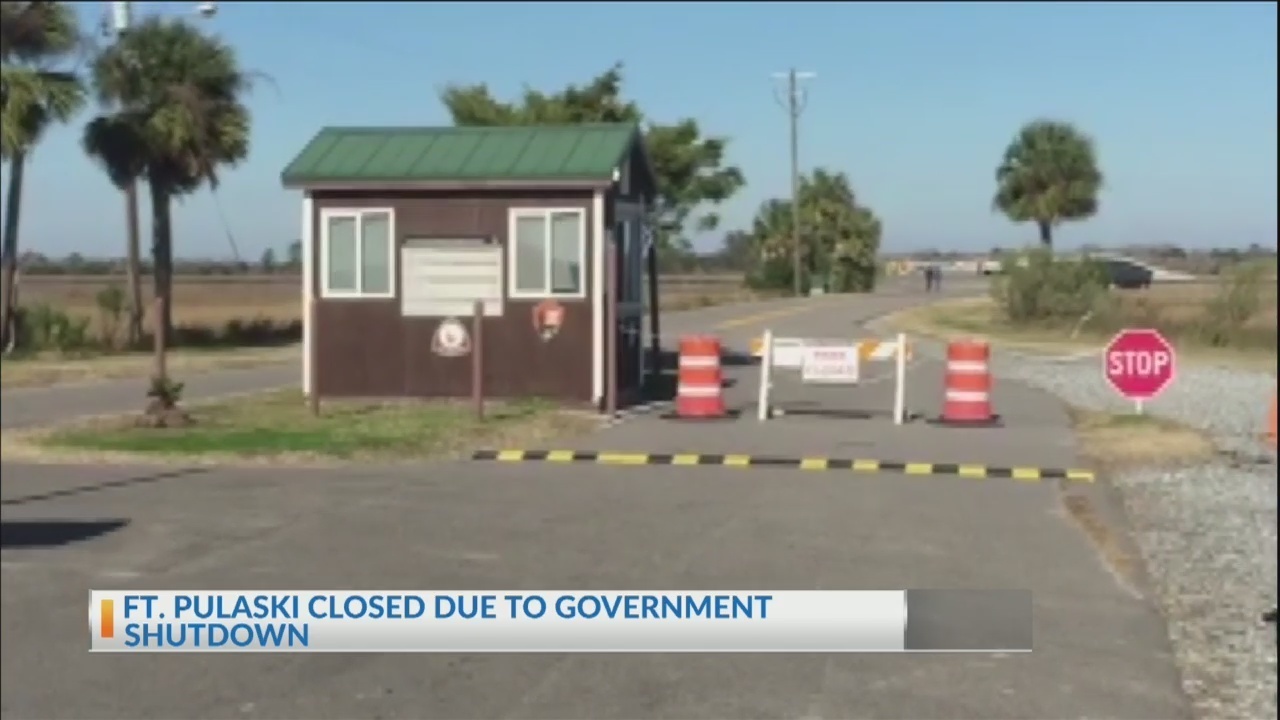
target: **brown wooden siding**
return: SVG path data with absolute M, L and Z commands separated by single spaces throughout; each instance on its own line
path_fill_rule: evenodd
M 320 396 L 381 397 L 391 396 L 458 397 L 470 395 L 470 357 L 442 358 L 431 352 L 431 341 L 441 319 L 401 317 L 401 276 L 399 251 L 407 237 L 494 237 L 506 247 L 509 207 L 580 207 L 586 210 L 585 298 L 560 300 L 567 313 L 559 335 L 544 343 L 534 331 L 532 312 L 539 300 L 505 300 L 503 316 L 484 319 L 485 393 L 493 397 L 542 397 L 589 402 L 592 398 L 592 322 L 593 266 L 591 192 L 573 194 L 526 191 L 484 195 L 434 192 L 376 193 L 314 192 L 314 261 L 312 268 L 317 307 L 314 339 L 317 361 L 312 372 Z M 394 281 L 397 295 L 392 299 L 320 299 L 319 259 L 322 209 L 393 207 L 397 258 Z M 510 268 L 504 252 L 504 294 Z

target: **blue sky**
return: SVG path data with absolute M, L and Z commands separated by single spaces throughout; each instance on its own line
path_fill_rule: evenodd
M 616 61 L 626 62 L 627 92 L 659 122 L 691 115 L 709 132 L 731 137 L 730 159 L 744 170 L 749 185 L 723 208 L 724 230 L 747 225 L 761 200 L 788 192 L 787 116 L 775 102 L 770 74 L 794 66 L 817 73 L 802 120 L 801 159 L 804 168 L 819 165 L 849 173 L 859 197 L 884 219 L 886 250 L 935 248 L 969 250 L 1016 245 L 1034 239 L 1033 227 L 1012 225 L 990 211 L 994 165 L 1021 123 L 1040 116 L 1069 120 L 1094 136 L 1108 183 L 1098 218 L 1061 229 L 1062 246 L 1162 241 L 1194 246 L 1277 244 L 1277 20 L 1275 3 L 716 3 L 225 3 L 206 27 L 239 48 L 245 66 L 272 75 L 279 90 L 263 84 L 252 97 L 253 145 L 250 160 L 225 175 L 218 197 L 243 257 L 255 261 L 267 246 L 281 250 L 298 235 L 299 195 L 280 188 L 279 172 L 321 125 L 447 125 L 436 91 L 447 83 L 486 82 L 499 96 L 513 97 L 526 85 L 550 90 L 590 78 Z M 30 161 L 22 218 L 22 246 L 50 254 L 117 255 L 122 247 L 123 200 L 78 148 L 82 120 L 49 133 Z M 177 254 L 186 257 L 229 257 L 228 237 L 210 192 L 202 190 L 175 209 Z M 137 3 L 137 13 L 186 13 L 194 3 Z M 82 3 L 85 20 L 97 23 L 106 3 Z M 719 233 L 697 239 L 703 248 L 718 245 Z

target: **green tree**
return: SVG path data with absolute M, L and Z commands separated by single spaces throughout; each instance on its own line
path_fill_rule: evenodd
M 1008 147 L 996 171 L 997 188 L 992 205 L 1015 223 L 1033 222 L 1037 225 L 1042 246 L 1052 249 L 1054 228 L 1062 222 L 1090 218 L 1097 212 L 1099 195 L 1103 182 L 1092 140 L 1069 123 L 1049 120 L 1038 120 L 1025 125 Z
M 793 287 L 794 267 L 792 260 L 794 253 L 794 245 L 792 233 L 793 217 L 790 200 L 770 199 L 762 203 L 753 220 L 751 232 L 754 249 L 754 266 L 747 276 L 748 284 L 759 289 L 777 289 Z
M 86 93 L 79 77 L 63 68 L 80 46 L 79 25 L 71 4 L 55 2 L 2 2 L 0 6 L 0 156 L 9 166 L 2 245 L 3 265 L 3 289 L 0 293 L 0 332 L 7 348 L 11 340 L 12 319 L 16 300 L 16 278 L 19 240 L 18 235 L 25 164 L 47 127 L 67 121 L 84 105 Z
M 167 336 L 172 332 L 173 231 L 171 213 L 173 199 L 192 193 L 204 185 L 217 188 L 219 169 L 236 165 L 248 155 L 250 118 L 243 100 L 251 86 L 251 76 L 242 70 L 231 47 L 181 20 L 150 17 L 139 24 L 95 60 L 92 77 L 103 104 L 119 112 L 139 134 L 144 172 L 150 194 L 153 269 L 156 297 L 164 299 L 164 313 L 159 319 L 161 331 Z
M 882 231 L 881 223 L 871 210 L 858 205 L 848 177 L 819 168 L 800 180 L 800 208 L 802 239 L 802 264 L 811 278 L 825 278 L 830 290 L 838 292 L 872 290 L 876 276 L 876 266 Z M 753 285 L 760 287 L 789 287 L 792 282 L 795 247 L 792 232 L 793 217 L 789 200 L 773 199 L 763 203 L 754 221 L 752 231 L 759 264 L 749 278 Z
M 690 252 L 691 245 L 685 232 L 689 230 L 708 231 L 718 226 L 719 216 L 708 210 L 694 216 L 704 204 L 716 205 L 728 199 L 745 184 L 742 174 L 737 167 L 726 165 L 727 139 L 719 137 L 704 137 L 697 122 L 690 118 L 668 125 L 647 121 L 638 105 L 622 97 L 623 66 L 617 64 L 584 85 L 571 85 L 557 92 L 549 94 L 529 89 L 516 103 L 497 100 L 486 85 L 448 86 L 440 96 L 456 125 L 467 126 L 558 124 L 609 122 L 636 122 L 645 128 L 646 143 L 658 184 L 658 206 L 655 210 L 655 240 L 661 248 Z
M 728 269 L 745 271 L 753 265 L 753 239 L 750 233 L 740 230 L 735 230 L 726 234 L 722 242 L 722 246 L 717 255 L 717 261 Z
M 301 240 L 295 240 L 288 245 L 287 250 L 287 259 L 288 265 L 292 268 L 301 268 L 303 261 L 303 250 Z

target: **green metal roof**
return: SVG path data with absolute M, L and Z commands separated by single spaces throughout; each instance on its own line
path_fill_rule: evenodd
M 407 127 L 331 127 L 322 129 L 286 168 L 281 176 L 286 187 L 323 183 L 491 181 L 608 181 L 638 138 L 638 128 L 630 124 L 588 124 L 565 126 Z

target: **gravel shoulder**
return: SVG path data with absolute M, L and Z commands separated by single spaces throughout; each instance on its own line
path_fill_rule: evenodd
M 1201 719 L 1277 717 L 1277 659 L 1275 626 L 1260 623 L 1260 615 L 1277 603 L 1277 478 L 1274 452 L 1260 441 L 1268 402 L 1276 388 L 1275 374 L 1208 366 L 1181 367 L 1176 384 L 1147 407 L 1147 412 L 1206 432 L 1220 451 L 1214 459 L 1196 466 L 1122 471 L 1109 478 L 1119 491 L 1136 543 L 1144 559 L 1152 593 L 1165 615 L 1187 694 Z M 1049 391 L 1074 406 L 1102 412 L 1126 412 L 1132 408 L 1104 382 L 1097 357 L 1057 358 L 997 351 L 992 363 L 995 379 L 1015 380 Z M 927 341 L 920 346 L 928 354 L 942 354 L 942 345 Z

